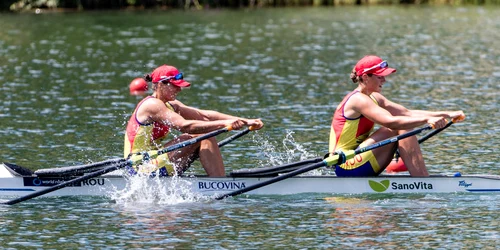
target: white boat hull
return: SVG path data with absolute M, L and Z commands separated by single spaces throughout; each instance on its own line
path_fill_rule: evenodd
M 488 175 L 465 175 L 457 177 L 444 175 L 419 178 L 399 175 L 390 175 L 375 177 L 358 177 L 312 176 L 301 176 L 289 178 L 251 191 L 246 194 L 265 195 L 287 195 L 305 193 L 348 194 L 393 193 L 393 194 L 404 193 L 500 193 L 500 176 Z M 272 178 L 250 177 L 227 177 L 213 178 L 202 176 L 177 178 L 167 177 L 148 178 L 148 182 L 163 185 L 167 187 L 176 188 L 176 182 L 182 181 L 184 190 L 186 187 L 190 192 L 208 195 L 219 195 L 231 192 Z M 0 196 L 4 197 L 23 196 L 69 180 L 62 177 L 53 177 L 21 176 L 13 174 L 5 165 L 0 164 Z M 108 196 L 112 193 L 128 188 L 129 180 L 121 175 L 120 172 L 114 172 L 100 177 L 87 180 L 73 186 L 69 186 L 47 194 L 43 196 Z

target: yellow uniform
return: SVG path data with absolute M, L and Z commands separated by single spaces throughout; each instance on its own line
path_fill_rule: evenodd
M 124 157 L 126 158 L 131 153 L 135 153 L 153 150 L 160 150 L 163 146 L 162 142 L 168 135 L 171 128 L 167 125 L 159 122 L 155 122 L 148 124 L 143 124 L 137 120 L 137 110 L 143 102 L 150 98 L 155 98 L 152 96 L 148 96 L 138 103 L 131 117 L 128 122 L 125 135 L 124 150 Z M 167 154 L 163 154 L 148 162 L 156 166 L 155 168 L 141 171 L 142 172 L 153 172 L 159 169 L 159 174 L 163 176 L 174 173 L 173 165 L 169 160 Z M 128 170 L 132 174 L 136 174 L 138 170 L 136 166 Z M 173 107 L 168 102 L 164 104 L 173 111 Z
M 361 115 L 356 118 L 348 118 L 344 116 L 344 110 L 345 104 L 349 99 L 352 96 L 356 94 L 363 94 L 358 91 L 353 91 L 344 97 L 343 101 L 339 105 L 333 116 L 330 135 L 329 146 L 329 152 L 332 153 L 339 150 L 345 152 L 348 150 L 354 150 L 359 147 L 360 144 L 367 139 L 374 127 L 374 122 Z M 376 176 L 383 171 L 379 166 L 377 161 L 372 151 L 368 151 L 357 155 L 353 158 L 348 160 L 343 164 L 337 165 L 335 170 L 337 176 Z M 370 95 L 370 97 L 378 106 L 378 103 L 374 97 Z

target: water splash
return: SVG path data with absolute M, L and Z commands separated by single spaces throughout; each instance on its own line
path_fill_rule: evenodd
M 294 132 L 289 130 L 285 130 L 285 138 L 281 142 L 281 146 L 278 146 L 272 142 L 268 140 L 268 137 L 263 137 L 258 134 L 254 134 L 253 141 L 255 141 L 261 150 L 262 156 L 262 160 L 257 161 L 260 167 L 265 167 L 276 166 L 289 163 L 296 162 L 318 157 L 318 156 L 307 151 L 307 149 L 301 144 L 296 142 L 293 136 Z M 322 170 L 315 170 L 304 174 L 305 175 L 320 175 L 324 174 Z
M 192 191 L 192 182 L 184 178 L 178 176 L 168 177 L 159 177 L 158 172 L 155 177 L 152 177 L 148 174 L 139 174 L 132 176 L 128 175 L 125 177 L 126 181 L 126 186 L 122 189 L 116 189 L 108 195 L 119 204 L 127 205 L 140 203 L 145 204 L 164 204 L 171 205 L 183 203 L 199 202 L 208 200 L 210 198 L 198 193 Z

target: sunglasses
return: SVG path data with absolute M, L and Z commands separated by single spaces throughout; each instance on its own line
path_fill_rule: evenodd
M 183 73 L 179 73 L 174 76 L 161 76 L 160 78 L 162 83 L 167 83 L 171 80 L 182 80 L 183 78 Z
M 366 69 L 364 69 L 362 73 L 365 74 L 363 73 L 369 72 L 373 70 L 379 69 L 386 68 L 388 67 L 388 63 L 386 61 L 382 61 L 382 62 L 376 65 Z

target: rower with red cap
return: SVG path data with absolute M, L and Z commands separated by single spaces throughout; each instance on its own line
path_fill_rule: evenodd
M 332 118 L 329 147 L 329 151 L 332 155 L 337 151 L 354 150 L 409 131 L 424 124 L 432 124 L 436 129 L 446 126 L 446 119 L 464 117 L 463 111 L 436 111 L 410 110 L 397 103 L 391 101 L 380 93 L 386 80 L 385 77 L 397 71 L 389 67 L 387 62 L 374 55 L 368 55 L 359 60 L 353 69 L 350 78 L 357 86 L 353 91 L 346 95 L 337 107 Z M 389 165 L 397 149 L 411 176 L 429 176 L 417 138 L 413 136 L 394 143 L 359 154 L 340 165 L 335 166 L 336 176 L 377 176 Z M 379 129 L 372 133 L 375 123 L 380 125 Z
M 252 126 L 252 129 L 259 129 L 263 127 L 261 119 L 248 119 L 221 113 L 216 111 L 200 109 L 188 106 L 176 99 L 181 90 L 191 85 L 175 67 L 167 65 L 162 65 L 149 74 L 145 76 L 145 80 L 152 83 L 153 92 L 151 96 L 147 96 L 138 103 L 126 127 L 124 150 L 125 157 L 132 153 L 155 150 L 187 140 L 206 133 L 226 127 L 230 125 L 235 130 L 240 129 L 245 126 Z M 160 175 L 181 175 L 198 156 L 207 174 L 212 177 L 225 176 L 225 170 L 221 153 L 214 137 L 202 141 L 159 156 L 151 161 L 156 167 L 152 170 L 159 170 Z M 165 144 L 163 143 L 172 128 L 184 133 Z M 141 172 L 135 165 L 133 170 Z

